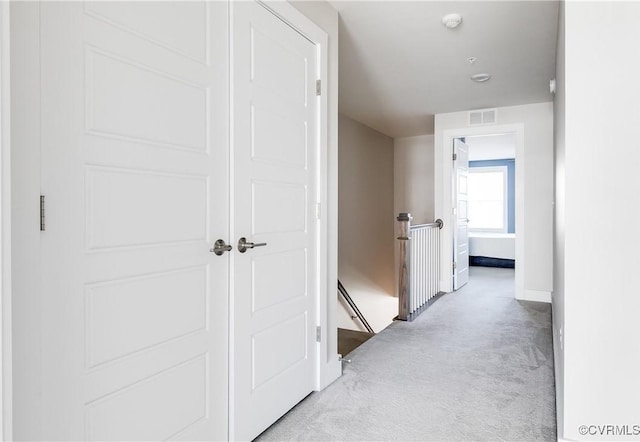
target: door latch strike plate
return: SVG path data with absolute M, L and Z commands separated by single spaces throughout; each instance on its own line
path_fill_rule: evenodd
M 44 195 L 40 195 L 40 231 L 45 231 L 45 197 Z

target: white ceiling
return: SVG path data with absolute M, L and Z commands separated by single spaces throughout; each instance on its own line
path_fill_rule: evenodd
M 549 82 L 554 77 L 558 1 L 350 1 L 332 0 L 332 4 L 340 13 L 339 58 L 340 112 L 385 134 L 396 137 L 433 133 L 433 114 L 440 113 L 550 101 Z M 453 11 L 463 15 L 462 25 L 452 30 L 445 28 L 441 21 L 442 16 Z M 471 74 L 488 71 L 493 77 L 485 83 L 475 83 L 469 79 Z M 466 59 L 472 56 L 478 58 L 474 65 L 469 65 Z
M 505 134 L 488 135 L 465 137 L 465 142 L 469 149 L 469 161 L 505 159 L 511 159 L 515 158 L 515 151 L 516 139 L 515 134 L 511 133 Z

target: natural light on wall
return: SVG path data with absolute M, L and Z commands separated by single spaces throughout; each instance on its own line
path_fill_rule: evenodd
M 469 178 L 468 199 L 469 229 L 482 231 L 507 232 L 507 200 L 506 196 L 507 182 L 507 166 L 499 166 L 497 167 L 477 167 L 469 169 Z

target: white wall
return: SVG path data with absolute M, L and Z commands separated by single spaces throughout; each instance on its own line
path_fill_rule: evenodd
M 435 115 L 435 187 L 436 191 L 435 216 L 444 220 L 444 226 L 441 233 L 445 239 L 452 236 L 451 176 L 452 167 L 451 152 L 451 138 L 459 136 L 514 132 L 517 140 L 516 157 L 516 297 L 520 299 L 550 302 L 553 280 L 553 116 L 553 106 L 551 102 L 499 108 L 497 115 L 497 124 L 469 127 L 468 122 L 468 111 Z M 451 272 L 447 265 L 442 265 L 441 290 L 452 291 Z M 442 241 L 442 263 L 452 262 L 452 250 L 451 241 Z
M 0 2 L 0 9 L 0 211 L 1 215 L 0 220 L 0 380 L 0 440 L 12 440 L 12 409 L 11 405 L 12 395 L 11 294 L 11 228 L 10 209 L 11 205 L 10 140 L 10 50 L 9 2 Z
M 339 278 L 366 318 L 376 332 L 387 326 L 397 314 L 398 302 L 394 296 L 395 284 L 394 253 L 393 158 L 393 139 L 345 116 L 340 115 L 339 143 Z M 339 318 L 338 327 L 359 330 L 359 323 L 352 320 L 343 308 Z
M 640 425 L 640 303 L 638 284 L 633 276 L 638 258 L 638 241 L 636 232 L 631 229 L 640 217 L 638 198 L 640 191 L 638 129 L 640 112 L 639 63 L 635 56 L 640 35 L 640 2 L 565 2 L 565 25 L 564 114 L 559 120 L 564 129 L 564 150 L 560 131 L 558 147 L 559 215 L 557 219 L 557 252 L 564 259 L 555 269 L 560 272 L 564 263 L 564 279 L 557 279 L 564 298 L 563 367 L 563 435 L 566 439 L 589 440 L 639 440 L 640 434 L 630 437 L 598 434 L 597 428 L 587 428 L 597 434 L 584 436 L 578 431 L 579 425 L 630 425 Z
M 394 213 L 396 217 L 399 212 L 407 212 L 413 214 L 413 224 L 434 222 L 434 135 L 424 135 L 411 137 L 397 138 L 394 141 Z

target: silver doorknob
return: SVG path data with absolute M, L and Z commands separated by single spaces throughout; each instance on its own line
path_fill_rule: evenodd
M 252 248 L 265 246 L 268 244 L 266 243 L 259 243 L 247 242 L 246 238 L 245 237 L 241 237 L 238 242 L 237 248 L 240 253 L 244 253 L 248 249 L 252 249 Z
M 218 256 L 223 255 L 224 252 L 227 252 L 232 250 L 232 246 L 230 245 L 225 244 L 224 240 L 220 239 L 219 239 L 214 243 L 214 247 L 210 249 L 210 252 L 212 252 Z

